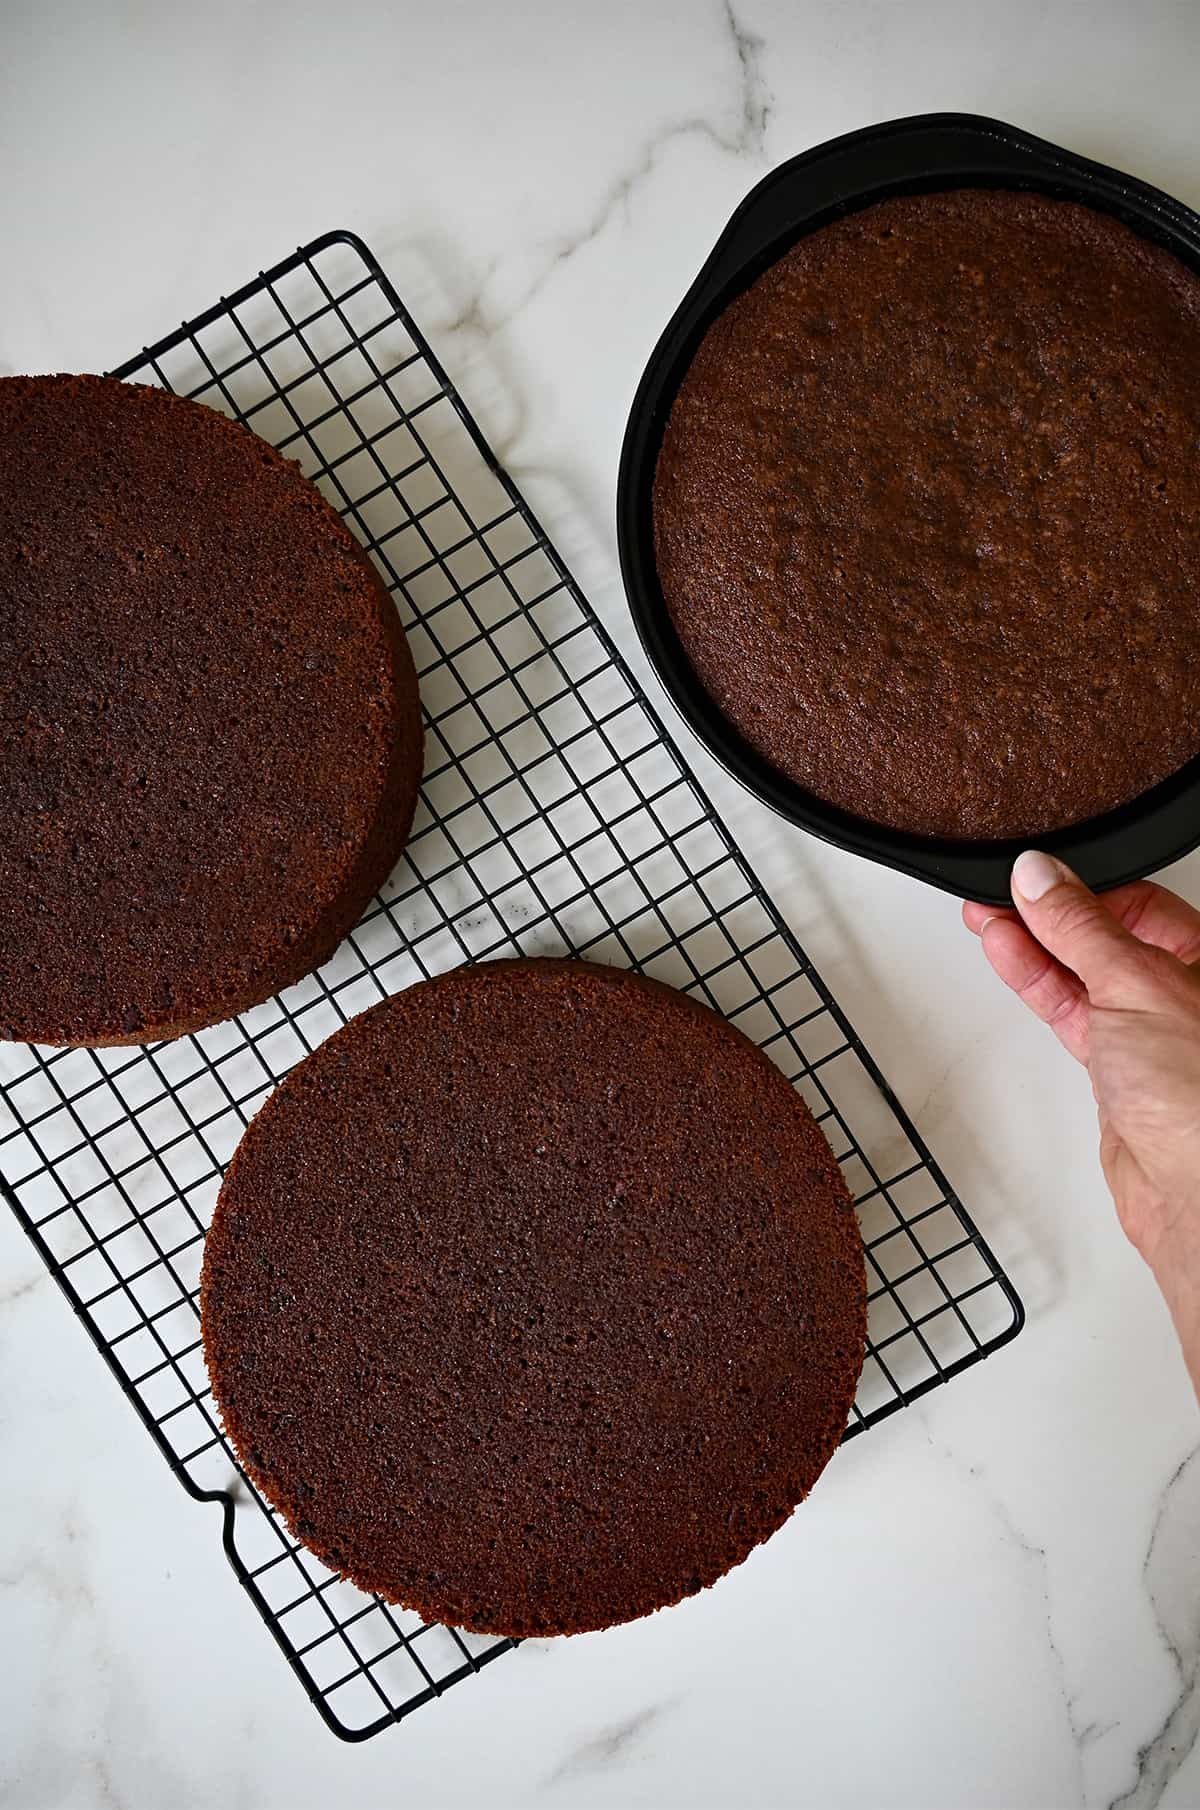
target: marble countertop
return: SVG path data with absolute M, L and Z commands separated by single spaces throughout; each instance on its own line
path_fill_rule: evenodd
M 223 1560 L 217 1517 L 177 1487 L 14 1223 L 0 1215 L 0 1801 L 13 1806 L 455 1806 L 1151 1806 L 1200 1804 L 1200 1423 L 1159 1298 L 1117 1229 L 1096 1162 L 1093 1111 L 1084 1077 L 993 982 L 952 901 L 780 824 L 715 771 L 675 727 L 743 846 L 830 982 L 1026 1299 L 1030 1322 L 1017 1343 L 845 1449 L 794 1521 L 715 1590 L 639 1625 L 561 1643 L 532 1643 L 362 1748 L 344 1747 L 323 1730 Z M 869 121 L 943 107 L 1004 116 L 1200 203 L 1194 127 L 1200 10 L 1168 0 L 1099 4 L 733 0 L 410 4 L 368 0 L 154 7 L 132 0 L 7 0 L 0 74 L 1 371 L 105 368 L 322 230 L 353 227 L 375 250 L 640 674 L 616 569 L 611 496 L 624 414 L 648 349 L 737 201 L 772 164 Z M 1167 877 L 1200 902 L 1200 858 Z

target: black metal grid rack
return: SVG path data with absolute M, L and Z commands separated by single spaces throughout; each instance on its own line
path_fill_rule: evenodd
M 847 1439 L 996 1350 L 1023 1322 L 1019 1299 L 850 1026 L 739 854 L 602 627 L 508 477 L 499 467 L 428 345 L 366 247 L 337 232 L 312 243 L 120 368 L 117 376 L 161 384 L 234 414 L 298 461 L 349 519 L 392 586 L 418 666 L 429 741 L 422 800 L 408 852 L 353 934 L 320 972 L 238 1019 L 168 1044 L 88 1052 L 0 1044 L 0 1167 L 5 1195 L 181 1482 L 196 1499 L 222 1503 L 227 1557 L 329 1727 L 344 1738 L 364 1739 L 488 1664 L 512 1644 L 427 1625 L 336 1577 L 297 1544 L 239 1472 L 213 1413 L 198 1333 L 197 1287 L 203 1238 L 224 1168 L 246 1122 L 292 1065 L 347 1019 L 382 996 L 467 959 L 521 953 L 570 953 L 637 968 L 701 997 L 766 1048 L 809 1101 L 841 1160 L 862 1219 L 870 1283 L 869 1351 Z

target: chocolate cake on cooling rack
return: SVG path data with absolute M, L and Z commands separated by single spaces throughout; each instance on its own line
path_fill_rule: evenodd
M 766 1056 L 721 1017 L 668 988 L 633 974 L 560 959 L 525 959 L 461 968 L 394 996 L 350 1022 L 296 1068 L 250 1125 L 229 1169 L 207 1240 L 200 1298 L 206 1359 L 224 1427 L 249 1475 L 303 1543 L 355 1583 L 436 1621 L 512 1636 L 577 1632 L 637 1617 L 707 1586 L 781 1525 L 815 1482 L 844 1433 L 864 1355 L 865 1265 L 856 1214 L 832 1151 L 793 1086 Z
M 0 819 L 0 1037 L 52 1044 L 93 1045 L 147 1041 L 195 1030 L 259 1002 L 328 958 L 398 858 L 411 822 L 421 770 L 422 732 L 414 668 L 389 595 L 342 519 L 298 469 L 246 428 L 203 406 L 154 388 L 88 376 L 0 378 Z

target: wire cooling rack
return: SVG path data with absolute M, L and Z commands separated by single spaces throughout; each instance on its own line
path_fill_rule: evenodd
M 275 1000 L 193 1037 L 132 1049 L 71 1052 L 0 1043 L 0 1162 L 6 1196 L 179 1479 L 194 1498 L 222 1503 L 227 1557 L 328 1726 L 346 1739 L 364 1739 L 482 1668 L 514 1644 L 433 1626 L 358 1591 L 300 1548 L 239 1471 L 213 1414 L 199 1336 L 197 1293 L 202 1244 L 224 1168 L 247 1121 L 289 1069 L 344 1021 L 381 997 L 469 958 L 570 953 L 639 969 L 706 1000 L 767 1050 L 808 1100 L 840 1158 L 863 1224 L 870 1287 L 869 1349 L 847 1439 L 965 1369 L 1015 1335 L 1024 1317 L 1015 1292 L 825 986 L 767 899 L 515 486 L 497 464 L 434 355 L 369 251 L 349 233 L 333 233 L 308 246 L 121 367 L 116 376 L 161 384 L 237 416 L 296 460 L 345 514 L 391 584 L 416 659 L 427 722 L 427 771 L 412 841 L 385 889 L 328 964 Z

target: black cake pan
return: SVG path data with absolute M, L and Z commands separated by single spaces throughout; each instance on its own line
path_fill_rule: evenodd
M 840 216 L 892 195 L 971 186 L 1024 188 L 1074 200 L 1114 215 L 1200 272 L 1200 215 L 1148 184 L 989 118 L 962 114 L 929 114 L 876 125 L 823 144 L 783 164 L 754 188 L 733 216 L 653 351 L 634 398 L 622 448 L 617 493 L 617 527 L 622 574 L 634 621 L 648 656 L 680 714 L 716 758 L 754 794 L 792 822 L 826 840 L 958 895 L 994 903 L 1007 902 L 1009 872 L 1020 841 L 956 841 L 916 836 L 874 824 L 829 806 L 776 771 L 723 717 L 692 671 L 669 617 L 656 572 L 651 515 L 652 484 L 659 446 L 674 397 L 701 338 L 717 315 L 804 234 Z M 1033 841 L 1069 862 L 1095 888 L 1111 887 L 1163 866 L 1200 845 L 1200 763 L 1200 757 L 1126 806 Z

